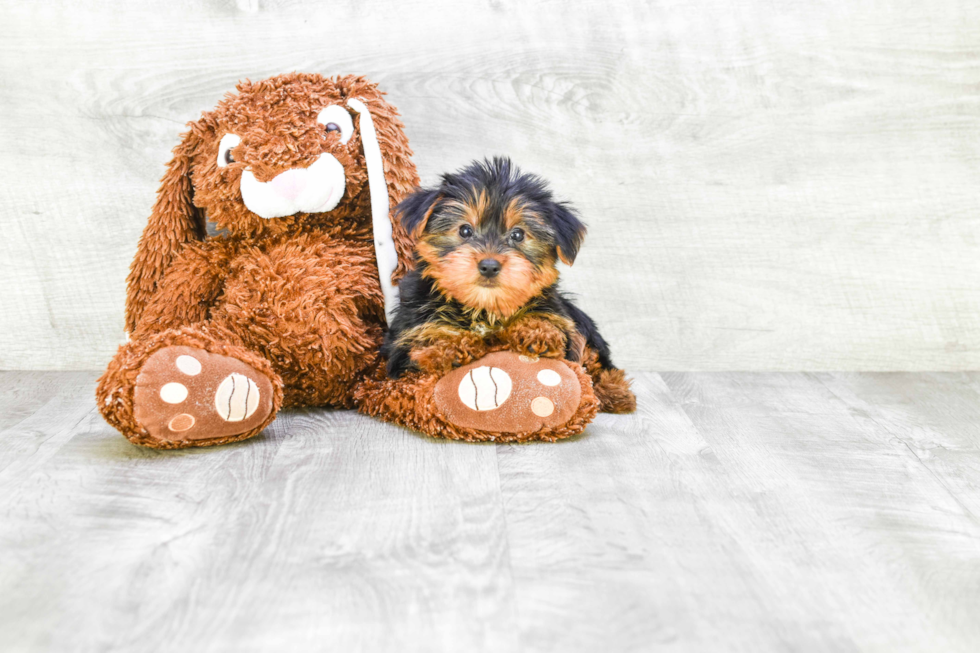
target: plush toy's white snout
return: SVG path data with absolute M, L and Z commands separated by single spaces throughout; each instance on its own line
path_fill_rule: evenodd
M 344 168 L 336 158 L 328 153 L 324 153 L 308 168 L 294 168 L 281 173 L 268 182 L 259 182 L 250 170 L 244 170 L 241 179 L 241 194 L 246 207 L 260 217 L 267 219 L 289 216 L 299 212 L 314 213 L 330 211 L 338 205 L 344 194 L 346 183 Z

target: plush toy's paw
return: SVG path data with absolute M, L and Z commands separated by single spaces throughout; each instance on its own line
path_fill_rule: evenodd
M 564 362 L 521 355 L 508 351 L 500 351 L 488 355 L 443 377 L 436 385 L 434 395 L 436 406 L 449 422 L 459 427 L 499 433 L 532 433 L 557 427 L 568 421 L 579 408 L 582 392 L 579 379 Z
M 134 390 L 134 417 L 153 439 L 161 443 L 196 442 L 219 439 L 226 441 L 247 438 L 257 432 L 273 411 L 273 388 L 270 379 L 238 359 L 187 346 L 169 346 L 156 351 L 142 366 Z

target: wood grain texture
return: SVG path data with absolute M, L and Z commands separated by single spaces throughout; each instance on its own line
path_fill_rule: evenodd
M 101 421 L 91 401 L 93 373 L 7 373 L 0 376 L 0 415 L 17 414 L 0 433 L 0 650 L 9 651 L 483 651 L 737 651 L 804 650 L 972 653 L 980 647 L 980 546 L 979 374 L 644 373 L 636 380 L 639 412 L 631 416 L 601 415 L 580 437 L 554 444 L 482 445 L 430 440 L 353 413 L 318 410 L 286 412 L 257 439 L 208 450 L 156 451 L 134 447 Z
M 294 412 L 283 415 L 265 433 L 243 445 L 165 455 L 130 445 L 102 421 L 91 402 L 93 374 L 82 384 L 60 373 L 66 387 L 46 394 L 47 403 L 29 418 L 1 433 L 0 487 L 0 650 L 59 651 L 119 650 L 348 651 L 514 650 L 512 587 L 493 447 L 450 447 L 348 412 Z
M 403 113 L 424 182 L 479 156 L 505 154 L 552 181 L 561 196 L 576 203 L 591 226 L 590 237 L 565 282 L 603 327 L 618 360 L 634 369 L 962 370 L 980 367 L 980 325 L 976 187 L 980 177 L 980 5 L 965 0 L 784 2 L 714 0 L 630 2 L 494 2 L 461 5 L 448 0 L 168 2 L 1 2 L 0 16 L 0 220 L 5 228 L 0 243 L 0 368 L 96 369 L 104 365 L 121 338 L 125 275 L 166 161 L 182 127 L 244 77 L 258 78 L 294 69 L 329 73 L 365 73 L 380 82 Z
M 669 374 L 664 380 L 724 467 L 731 471 L 729 495 L 738 498 L 726 511 L 724 532 L 745 555 L 746 574 L 764 584 L 764 591 L 749 587 L 739 595 L 764 611 L 766 643 L 760 649 L 780 648 L 780 642 L 796 641 L 803 650 L 971 650 L 980 640 L 975 614 L 980 602 L 974 590 L 980 573 L 979 522 L 948 489 L 942 476 L 937 476 L 897 436 L 859 408 L 859 400 L 845 401 L 822 381 L 836 382 L 834 375 Z M 925 378 L 896 384 L 886 375 L 867 376 L 864 385 L 897 403 Z M 919 396 L 908 409 L 912 414 L 928 414 L 928 398 Z M 970 412 L 957 412 L 955 421 L 970 421 Z M 895 410 L 896 423 L 905 416 Z M 959 385 L 952 378 L 943 385 Z M 938 431 L 949 425 L 934 423 Z

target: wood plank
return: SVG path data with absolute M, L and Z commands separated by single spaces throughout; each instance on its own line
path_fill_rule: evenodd
M 504 495 L 522 632 L 527 651 L 590 651 L 599 650 L 636 651 L 664 648 L 686 651 L 713 650 L 849 650 L 855 648 L 833 584 L 842 573 L 832 568 L 810 569 L 793 558 L 806 556 L 807 541 L 787 524 L 793 518 L 759 496 L 766 491 L 744 475 L 752 471 L 731 465 L 689 419 L 659 376 L 646 373 L 638 378 L 639 412 L 633 417 L 601 416 L 581 440 L 552 447 L 501 448 L 501 486 Z
M 980 373 L 888 374 L 864 374 L 842 373 L 818 375 L 822 382 L 858 415 L 870 421 L 908 449 L 960 505 L 961 514 L 980 524 L 980 389 Z
M 319 3 L 311 0 L 223 3 L 102 2 L 27 3 L 3 0 L 0 4 L 0 177 L 0 216 L 6 227 L 0 243 L 0 368 L 97 369 L 105 365 L 122 336 L 124 278 L 166 161 L 183 124 L 214 104 L 239 79 L 299 69 L 328 73 L 362 72 L 381 82 L 403 114 L 424 181 L 476 157 L 501 153 L 552 180 L 561 197 L 575 202 L 591 226 L 589 239 L 566 281 L 604 330 L 621 361 L 636 369 L 972 369 L 980 367 L 980 314 L 974 308 L 980 273 L 975 225 L 980 159 L 980 114 L 975 89 L 980 82 L 980 5 L 960 0 L 906 3 L 887 0 L 778 3 L 730 0 L 495 3 L 467 7 L 447 0 Z
M 740 541 L 768 581 L 765 599 L 777 615 L 791 617 L 780 625 L 796 639 L 795 628 L 803 623 L 810 632 L 835 632 L 839 640 L 814 647 L 838 650 L 843 642 L 861 650 L 975 651 L 980 632 L 975 616 L 980 605 L 975 589 L 980 581 L 980 523 L 904 443 L 875 420 L 827 388 L 821 376 L 801 374 L 670 374 L 664 378 L 686 413 L 737 481 L 730 493 L 748 498 L 751 508 L 730 516 L 729 523 L 738 530 Z M 870 386 L 878 377 L 867 377 Z
M 37 386 L 37 395 L 24 402 L 17 392 L 6 393 L 12 404 L 10 426 L 0 432 L 0 490 L 8 490 L 17 486 L 54 456 L 84 425 L 102 421 L 94 406 L 96 375 L 90 372 L 54 373 L 44 375 L 42 383 Z M 22 376 L 28 389 L 32 385 L 29 379 L 37 373 L 18 373 L 10 375 L 10 386 L 15 388 L 20 384 L 15 380 Z
M 46 402 L 0 434 L 0 650 L 156 650 L 607 651 L 800 650 L 974 651 L 980 639 L 976 588 L 980 582 L 979 519 L 978 374 L 855 374 L 644 373 L 636 376 L 640 410 L 633 416 L 602 415 L 579 438 L 555 444 L 473 445 L 430 440 L 347 411 L 288 411 L 255 440 L 213 449 L 161 452 L 134 447 L 104 424 L 92 404 L 93 374 L 46 375 L 61 382 Z M 0 375 L 0 400 L 19 403 L 17 374 Z M 23 388 L 38 381 L 26 373 Z
M 55 372 L 48 372 L 0 371 L 0 434 L 8 428 L 29 417 L 53 397 L 69 378 L 75 377 L 90 378 L 89 374 L 81 373 L 67 374 Z
M 0 648 L 7 650 L 392 650 L 515 650 L 505 535 L 493 449 L 433 442 L 352 413 L 321 411 L 286 413 L 260 436 L 248 442 L 207 450 L 157 452 L 132 446 L 97 418 L 77 424 L 70 439 L 38 466 L 18 465 L 17 484 L 5 484 L 0 506 Z M 53 425 L 58 416 L 42 410 L 38 417 Z
M 638 412 L 631 417 L 600 415 L 581 437 L 552 445 L 499 446 L 500 484 L 506 512 L 521 636 L 525 651 L 639 651 L 683 643 L 694 651 L 699 644 L 707 651 L 714 640 L 711 610 L 701 611 L 714 594 L 713 585 L 728 588 L 723 579 L 739 576 L 738 555 L 697 527 L 698 513 L 684 497 L 721 471 L 700 435 L 676 406 L 659 377 L 650 373 L 637 376 Z M 742 618 L 760 618 L 752 603 L 733 604 Z M 701 551 L 697 565 L 690 565 L 676 556 L 680 550 Z M 684 617 L 704 613 L 704 620 Z

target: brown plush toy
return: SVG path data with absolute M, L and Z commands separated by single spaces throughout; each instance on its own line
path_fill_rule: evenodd
M 412 265 L 411 240 L 391 212 L 419 183 L 399 116 L 375 85 L 364 78 L 291 73 L 255 83 L 245 82 L 190 127 L 174 151 L 128 277 L 126 324 L 129 335 L 98 382 L 97 401 L 104 418 L 134 443 L 160 449 L 222 444 L 252 437 L 270 423 L 282 406 L 354 407 L 358 394 L 363 411 L 376 414 L 383 406 L 404 405 L 404 422 L 430 435 L 487 439 L 495 433 L 492 411 L 474 416 L 453 413 L 452 405 L 435 397 L 439 377 L 430 375 L 394 393 L 378 390 L 385 371 L 379 356 L 386 321 L 397 302 L 397 282 Z M 578 364 L 548 361 L 559 366 L 566 387 L 550 389 L 562 411 L 543 422 L 517 400 L 537 392 L 519 371 L 515 372 L 508 428 L 522 439 L 559 437 L 581 431 L 597 410 L 590 379 Z M 501 351 L 494 360 L 478 360 L 444 377 L 454 393 L 459 383 L 449 376 L 489 367 L 515 367 L 519 355 Z

